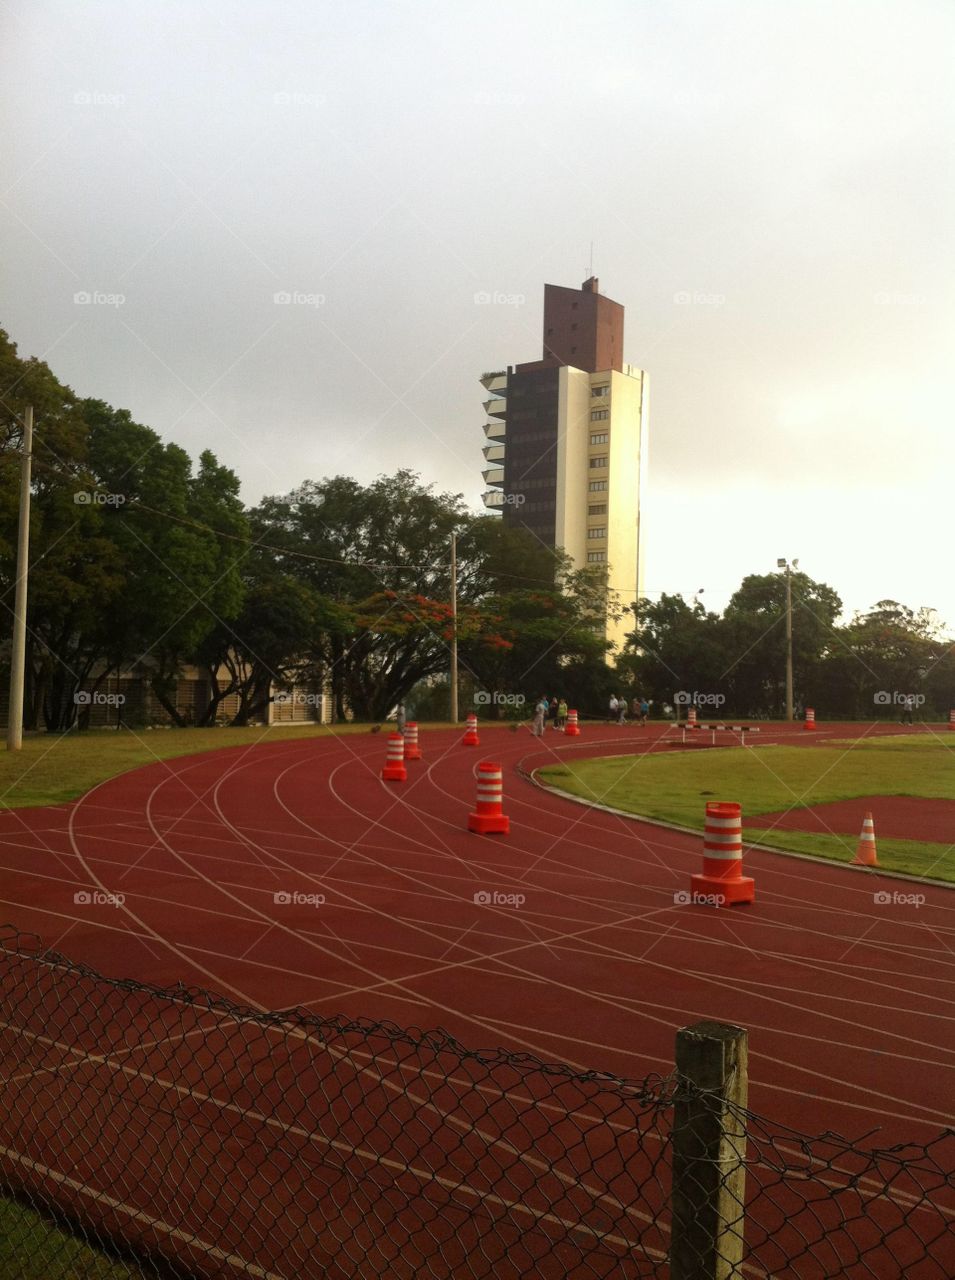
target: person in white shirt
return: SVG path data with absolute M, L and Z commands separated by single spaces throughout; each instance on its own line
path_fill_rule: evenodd
M 545 729 L 546 719 L 548 708 L 548 701 L 546 697 L 542 697 L 536 705 L 532 731 L 535 736 L 543 736 Z

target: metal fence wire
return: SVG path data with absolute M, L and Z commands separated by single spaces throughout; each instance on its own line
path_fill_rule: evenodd
M 263 1280 L 597 1278 L 681 1280 L 729 1277 L 949 1280 L 955 1275 L 955 1130 L 944 1130 L 926 1144 L 880 1149 L 827 1135 L 808 1137 L 712 1097 L 675 1073 L 638 1081 L 544 1062 L 530 1054 L 468 1050 L 443 1031 L 425 1032 L 367 1020 L 248 1010 L 207 991 L 108 979 L 7 927 L 0 942 L 0 1280 L 125 1280 L 129 1277 L 259 1278 Z M 688 1095 L 725 1112 L 744 1137 L 737 1147 L 746 1187 L 742 1201 L 714 1231 L 715 1252 L 685 1268 L 671 1248 L 674 1124 Z M 741 1259 L 719 1261 L 723 1241 L 742 1235 Z M 727 1185 L 738 1186 L 739 1167 L 726 1171 Z M 701 1168 L 691 1163 L 679 1176 L 694 1178 Z

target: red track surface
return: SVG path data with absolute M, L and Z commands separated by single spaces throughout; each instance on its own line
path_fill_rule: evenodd
M 747 819 L 747 826 L 819 833 L 842 833 L 858 836 L 867 811 L 873 814 L 876 836 L 932 842 L 948 845 L 955 843 L 955 800 L 906 796 L 890 796 L 874 795 L 762 815 Z
M 520 772 L 560 758 L 650 749 L 660 730 L 589 726 L 577 741 L 483 728 L 480 749 L 464 749 L 450 732 L 422 735 L 424 756 L 403 786 L 379 781 L 385 742 L 376 736 L 270 743 L 160 763 L 105 783 L 72 805 L 0 814 L 1 915 L 51 946 L 112 976 L 205 986 L 245 1004 L 390 1019 L 402 1025 L 442 1026 L 470 1047 L 502 1046 L 630 1077 L 671 1070 L 674 1030 L 703 1017 L 735 1022 L 750 1030 L 750 1107 L 796 1129 L 859 1134 L 880 1126 L 879 1142 L 925 1141 L 951 1120 L 955 1083 L 955 894 L 948 890 L 754 850 L 745 857 L 758 889 L 754 906 L 721 911 L 673 902 L 700 864 L 701 839 L 579 806 L 534 787 Z M 480 759 L 503 760 L 510 837 L 478 837 L 465 830 Z M 851 730 L 825 725 L 814 736 L 780 728 L 760 737 L 812 747 Z M 123 906 L 74 904 L 79 889 L 126 895 Z M 917 889 L 925 903 L 876 905 L 874 893 Z M 476 904 L 482 890 L 524 895 L 519 907 Z M 324 894 L 321 906 L 277 903 L 275 894 Z

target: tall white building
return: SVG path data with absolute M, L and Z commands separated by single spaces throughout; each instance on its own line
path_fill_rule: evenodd
M 632 608 L 642 589 L 641 489 L 645 472 L 648 389 L 647 373 L 622 362 L 624 307 L 599 293 L 597 278 L 590 278 L 578 290 L 545 284 L 543 358 L 481 377 L 486 391 L 485 504 L 490 510 L 500 510 L 506 522 L 525 527 L 549 547 L 564 548 L 578 567 L 606 565 L 610 601 L 625 608 L 624 616 L 616 620 L 608 613 L 606 634 L 618 648 L 634 625 Z

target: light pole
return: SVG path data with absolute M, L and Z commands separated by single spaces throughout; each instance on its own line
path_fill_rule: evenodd
M 18 548 L 8 712 L 7 749 L 13 751 L 21 750 L 24 693 L 29 546 L 33 411 L 32 405 L 25 408 L 21 458 L 18 533 Z
M 453 724 L 458 724 L 458 664 L 457 641 L 457 574 L 456 533 L 452 531 L 451 538 L 451 561 L 450 559 L 452 627 L 450 661 L 450 717 Z
M 794 559 L 791 566 L 787 560 L 780 557 L 777 561 L 777 568 L 786 570 L 786 690 L 785 694 L 786 704 L 785 717 L 787 721 L 792 721 L 794 712 L 793 705 L 793 662 L 791 570 L 798 568 L 798 559 Z

